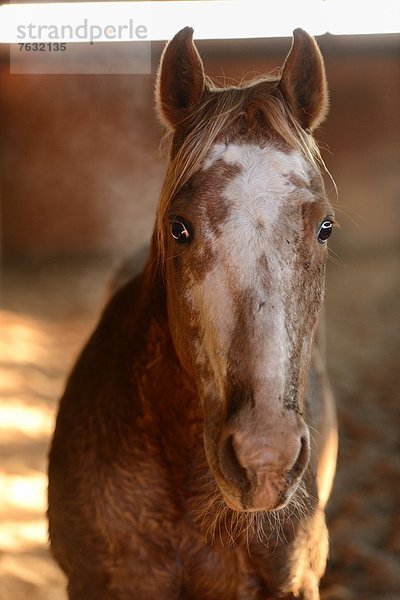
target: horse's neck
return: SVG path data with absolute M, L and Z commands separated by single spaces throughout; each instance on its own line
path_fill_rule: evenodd
M 142 305 L 138 320 L 144 319 L 145 324 L 141 350 L 135 361 L 134 371 L 136 384 L 141 401 L 145 404 L 145 410 L 151 413 L 159 431 L 159 435 L 165 438 L 170 445 L 186 445 L 189 451 L 192 446 L 191 432 L 198 440 L 198 431 L 202 426 L 202 411 L 193 380 L 180 363 L 174 347 L 169 327 L 166 303 L 165 285 L 161 276 L 153 271 L 151 267 L 147 267 L 148 272 L 144 274 L 144 284 L 146 288 Z

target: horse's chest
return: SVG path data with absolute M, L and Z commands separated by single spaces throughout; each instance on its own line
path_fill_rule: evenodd
M 234 548 L 225 548 L 217 543 L 213 546 L 204 543 L 201 538 L 195 539 L 187 537 L 183 540 L 180 551 L 180 560 L 182 568 L 182 583 L 183 587 L 182 600 L 216 600 L 256 600 L 260 586 L 260 582 L 256 576 L 245 568 L 240 549 Z

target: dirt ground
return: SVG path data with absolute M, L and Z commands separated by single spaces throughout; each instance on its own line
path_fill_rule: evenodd
M 399 256 L 392 251 L 379 255 L 346 257 L 341 266 L 330 263 L 328 276 L 327 319 L 329 370 L 339 409 L 340 445 L 338 472 L 328 514 L 331 537 L 331 557 L 322 587 L 324 600 L 398 600 L 400 596 L 400 363 L 400 321 L 399 316 L 400 282 Z M 94 324 L 105 297 L 105 288 L 113 266 L 109 260 L 83 260 L 75 263 L 67 262 L 7 266 L 2 272 L 2 292 L 0 364 L 1 368 L 0 443 L 0 600 L 65 600 L 64 578 L 49 557 L 46 542 L 46 456 L 58 399 L 67 373 L 80 347 Z

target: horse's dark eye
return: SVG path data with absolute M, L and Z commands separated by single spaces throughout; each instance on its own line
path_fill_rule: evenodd
M 327 241 L 331 234 L 333 229 L 333 224 L 331 220 L 327 219 L 323 221 L 324 222 L 320 225 L 317 236 L 318 242 L 322 244 Z
M 174 239 L 179 243 L 186 243 L 190 241 L 191 236 L 189 230 L 189 228 L 181 218 L 177 216 L 174 220 L 171 225 L 171 233 Z

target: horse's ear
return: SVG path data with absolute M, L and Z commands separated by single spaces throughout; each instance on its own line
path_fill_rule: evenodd
M 328 110 L 328 92 L 323 58 L 314 38 L 301 29 L 296 29 L 293 33 L 293 42 L 284 64 L 280 83 L 280 87 L 296 118 L 303 128 L 313 130 L 324 120 Z
M 200 102 L 205 86 L 205 79 L 202 61 L 193 42 L 193 28 L 185 27 L 176 34 L 172 40 L 168 43 L 163 52 L 157 78 L 156 95 L 156 101 L 161 118 L 167 126 L 177 129 L 184 126 L 184 121 Z

